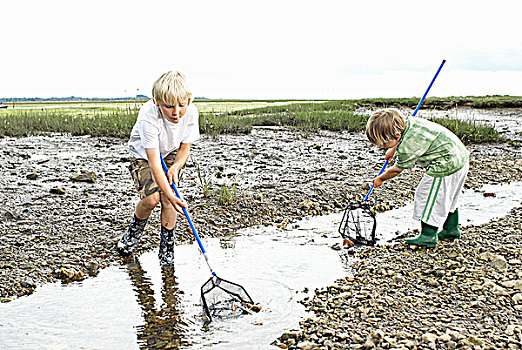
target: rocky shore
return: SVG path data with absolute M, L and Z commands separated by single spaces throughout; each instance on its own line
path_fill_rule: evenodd
M 519 207 L 507 217 L 483 226 L 464 229 L 464 239 L 455 243 L 446 243 L 434 250 L 410 250 L 400 244 L 370 249 L 357 248 L 352 251 L 356 259 L 353 275 L 318 293 L 313 299 L 304 302 L 317 316 L 304 322 L 300 329 L 286 334 L 278 341 L 281 347 L 305 349 L 320 348 L 419 348 L 437 346 L 520 346 L 519 292 L 522 276 L 517 256 L 521 251 L 519 240 L 521 215 Z M 23 138 L 0 138 L 0 300 L 4 302 L 29 294 L 44 283 L 60 281 L 65 283 L 97 275 L 101 269 L 120 259 L 115 252 L 115 244 L 126 228 L 138 199 L 127 170 L 128 157 L 125 139 L 48 135 Z M 240 228 L 258 225 L 276 225 L 282 228 L 303 216 L 323 214 L 342 210 L 348 202 L 362 200 L 368 180 L 382 167 L 383 152 L 369 145 L 362 133 L 308 133 L 280 128 L 256 128 L 251 135 L 204 137 L 194 145 L 180 189 L 189 205 L 189 210 L 202 237 L 232 235 Z M 483 184 L 504 183 L 522 179 L 521 147 L 508 144 L 471 146 L 471 170 L 467 184 L 468 188 L 480 188 Z M 380 210 L 399 207 L 412 199 L 416 183 L 422 172 L 414 168 L 372 194 Z M 149 221 L 137 253 L 157 248 L 159 236 L 159 210 L 155 210 Z M 178 233 L 178 245 L 190 240 L 192 236 L 182 218 Z
M 434 249 L 410 248 L 401 243 L 373 248 L 357 248 L 352 251 L 355 262 L 353 266 L 353 275 L 337 281 L 335 285 L 316 291 L 312 299 L 302 301 L 315 316 L 301 322 L 301 328 L 284 334 L 278 340 L 278 347 L 293 349 L 519 349 L 522 345 L 522 245 L 520 241 L 522 222 L 522 206 L 512 210 L 508 216 L 481 226 L 469 226 L 462 230 L 463 239 L 453 242 L 444 242 Z

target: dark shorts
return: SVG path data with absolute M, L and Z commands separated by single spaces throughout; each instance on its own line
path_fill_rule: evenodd
M 156 182 L 153 175 L 148 161 L 144 159 L 131 158 L 131 162 L 129 166 L 129 170 L 135 186 L 140 195 L 141 200 L 142 199 L 155 193 L 161 191 Z M 173 164 L 175 160 L 176 152 L 172 152 L 164 158 L 166 165 L 170 168 Z M 180 173 L 180 178 L 182 172 L 183 170 Z

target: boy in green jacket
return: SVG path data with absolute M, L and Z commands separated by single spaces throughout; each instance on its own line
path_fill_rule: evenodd
M 469 152 L 456 135 L 441 125 L 421 118 L 413 117 L 406 118 L 394 109 L 386 109 L 375 112 L 367 122 L 366 135 L 370 142 L 379 147 L 388 149 L 384 159 L 397 158 L 395 165 L 373 180 L 375 187 L 381 186 L 383 182 L 397 176 L 405 169 L 409 169 L 416 163 L 425 168 L 426 172 L 422 178 L 415 192 L 414 208 L 413 219 L 421 221 L 421 233 L 417 237 L 404 240 L 407 244 L 433 247 L 437 246 L 439 240 L 450 240 L 457 239 L 461 236 L 458 225 L 459 220 L 457 203 L 469 170 Z M 441 226 L 442 230 L 438 232 Z

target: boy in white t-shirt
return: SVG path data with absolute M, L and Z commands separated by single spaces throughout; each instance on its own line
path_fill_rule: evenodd
M 176 196 L 170 185 L 173 180 L 176 185 L 179 180 L 180 171 L 189 157 L 191 144 L 199 138 L 199 117 L 197 107 L 192 103 L 192 93 L 187 85 L 185 76 L 179 72 L 166 72 L 154 83 L 152 91 L 153 99 L 145 103 L 141 108 L 136 122 L 132 130 L 128 145 L 132 157 L 129 169 L 141 199 L 136 206 L 134 216 L 127 230 L 117 244 L 117 251 L 122 255 L 129 255 L 133 252 L 144 229 L 147 221 L 153 209 L 161 202 L 161 229 L 159 255 L 161 266 L 172 266 L 174 261 L 174 235 L 176 223 L 177 212 L 182 212 L 182 207 L 186 207 L 185 202 Z M 160 158 L 160 153 L 169 169 L 168 174 L 165 175 Z

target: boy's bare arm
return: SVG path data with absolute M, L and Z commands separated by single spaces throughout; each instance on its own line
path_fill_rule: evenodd
M 393 167 L 389 169 L 384 173 L 373 180 L 375 187 L 378 187 L 382 185 L 384 181 L 388 180 L 393 178 L 399 174 L 404 170 L 397 167 L 398 166 L 393 166 Z
M 148 159 L 149 164 L 153 174 L 155 180 L 163 195 L 171 202 L 174 207 L 178 212 L 183 213 L 181 206 L 182 207 L 186 207 L 185 202 L 177 197 L 171 187 L 164 172 L 161 162 L 160 158 L 160 154 L 158 149 L 145 149 Z
M 396 152 L 397 148 L 397 146 L 394 147 L 389 149 L 388 149 L 385 154 L 385 160 L 392 159 L 394 156 Z

